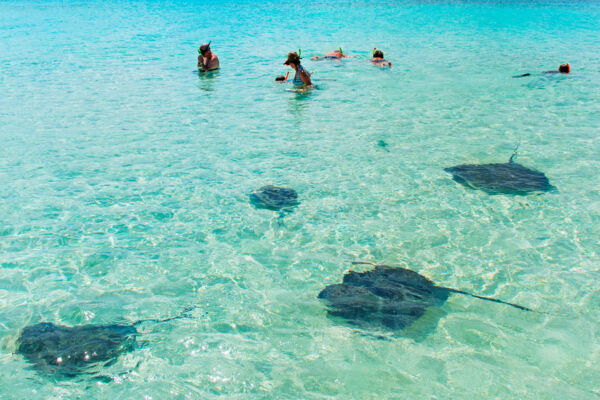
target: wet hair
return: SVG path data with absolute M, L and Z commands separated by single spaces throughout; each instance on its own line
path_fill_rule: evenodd
M 199 49 L 200 54 L 203 55 L 208 51 L 210 50 L 210 43 L 206 44 L 202 44 Z
M 300 59 L 299 55 L 295 52 L 290 52 L 288 54 L 286 62 L 284 64 L 288 65 L 291 64 L 300 65 Z
M 569 73 L 570 71 L 570 67 L 568 63 L 564 64 L 561 64 L 558 69 L 559 72 L 562 73 Z
M 380 50 L 375 50 L 373 54 L 373 58 L 384 58 L 384 55 L 382 51 Z
M 281 76 L 277 76 L 275 79 L 275 81 L 285 81 L 285 77 L 280 75 Z

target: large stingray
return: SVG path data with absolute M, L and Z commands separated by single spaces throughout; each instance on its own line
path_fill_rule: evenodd
M 540 192 L 554 189 L 547 178 L 544 173 L 524 167 L 524 166 L 513 161 L 516 153 L 512 155 L 507 163 L 477 164 L 465 164 L 443 169 L 452 174 L 454 180 L 466 186 L 485 191 L 494 194 L 500 193 L 509 194 L 524 195 L 533 192 Z
M 519 305 L 492 298 L 475 295 L 460 290 L 437 286 L 430 280 L 411 270 L 363 262 L 355 262 L 351 264 L 367 264 L 374 265 L 374 269 L 363 273 L 351 271 L 344 275 L 342 284 L 327 285 L 317 296 L 329 303 L 328 315 L 342 318 L 351 324 L 362 327 L 376 326 L 392 330 L 400 330 L 409 326 L 424 314 L 429 307 L 442 305 L 451 293 L 457 293 L 512 306 L 521 310 L 532 311 L 527 308 Z
M 24 327 L 17 340 L 17 353 L 22 355 L 31 364 L 34 369 L 43 374 L 69 378 L 85 373 L 97 373 L 100 367 L 112 365 L 122 353 L 134 350 L 136 343 L 136 338 L 139 333 L 135 327 L 145 322 L 165 322 L 184 317 L 193 308 L 189 307 L 182 315 L 161 320 L 143 320 L 130 324 L 95 324 L 81 325 L 69 327 L 48 322 L 43 322 Z
M 291 207 L 298 204 L 298 195 L 294 189 L 279 187 L 271 185 L 267 185 L 260 188 L 251 194 L 250 195 L 250 200 L 256 207 L 274 210 L 278 210 Z

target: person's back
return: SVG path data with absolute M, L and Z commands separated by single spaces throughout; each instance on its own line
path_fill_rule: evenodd
M 317 56 L 312 57 L 312 60 L 327 59 L 331 59 L 338 60 L 344 58 L 350 58 L 351 56 L 344 54 L 341 48 L 340 46 L 340 48 L 322 56 L 321 57 Z

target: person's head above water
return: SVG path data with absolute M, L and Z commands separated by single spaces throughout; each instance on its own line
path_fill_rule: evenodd
M 298 54 L 295 52 L 291 52 L 287 54 L 287 59 L 284 63 L 284 65 L 292 65 L 299 66 L 301 62 L 300 63 L 300 58 Z
M 199 47 L 198 52 L 201 54 L 199 55 L 205 56 L 210 54 L 210 42 L 208 43 L 203 44 Z
M 381 58 L 383 59 L 384 57 L 384 53 L 380 50 L 375 50 L 373 53 L 373 58 Z
M 563 64 L 561 64 L 558 69 L 559 72 L 562 73 L 570 73 L 570 65 L 567 63 Z

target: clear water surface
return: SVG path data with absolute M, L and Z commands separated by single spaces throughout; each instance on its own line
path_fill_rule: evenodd
M 600 5 L 594 1 L 174 1 L 0 1 L 0 398 L 197 399 L 281 399 L 528 398 L 585 399 L 600 397 L 600 186 Z M 424 325 L 403 334 L 357 330 L 330 319 L 316 296 L 325 285 L 337 282 L 357 259 L 411 268 L 440 284 L 525 305 L 545 313 L 525 313 L 509 307 L 456 295 L 424 317 Z M 54 382 L 35 373 L 15 351 L 15 341 L 22 327 L 42 320 L 69 325 L 173 316 L 190 304 L 198 305 L 191 318 L 141 326 L 140 346 L 104 370 L 113 382 L 100 382 L 87 378 Z M 526 196 L 493 196 L 458 185 L 442 169 L 460 163 L 506 162 L 519 142 L 518 162 L 546 173 L 558 192 Z M 252 207 L 247 194 L 266 183 L 295 187 L 302 203 L 288 215 Z M 285 54 L 301 47 L 306 68 L 313 72 L 319 89 L 300 96 L 271 81 L 285 71 Z M 210 39 L 223 67 L 210 78 L 194 73 L 198 44 Z M 339 63 L 310 61 L 309 57 L 339 47 L 358 57 Z M 366 61 L 375 45 L 395 64 L 389 72 L 381 70 Z M 571 76 L 537 75 L 564 62 L 572 64 Z M 525 71 L 535 75 L 521 79 L 510 78 Z

